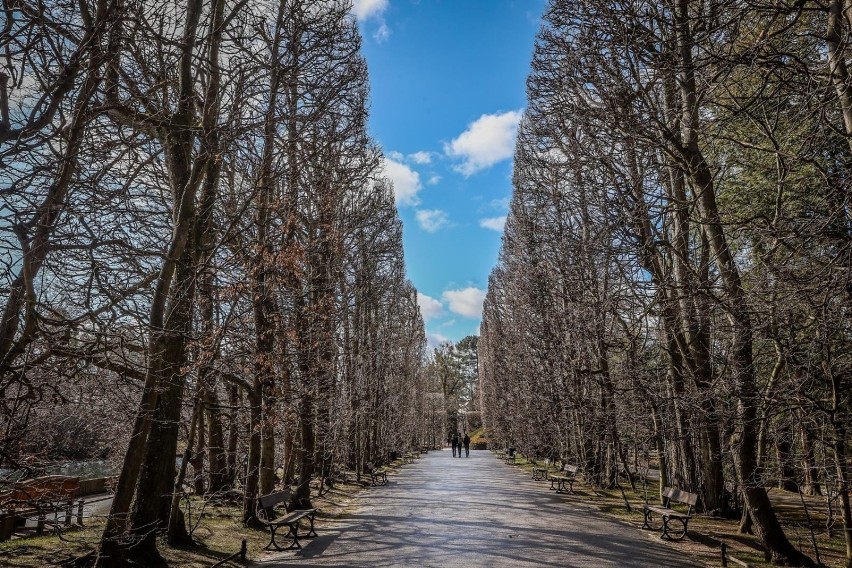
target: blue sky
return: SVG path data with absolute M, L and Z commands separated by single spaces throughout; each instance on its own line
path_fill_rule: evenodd
M 511 160 L 517 123 L 525 104 L 525 81 L 546 0 L 354 0 L 354 12 L 360 23 L 371 82 L 370 134 L 382 145 L 386 156 L 385 172 L 394 182 L 397 203 L 404 225 L 404 244 L 408 275 L 421 294 L 419 300 L 431 345 L 446 339 L 454 341 L 478 332 L 487 279 L 496 260 L 511 191 Z

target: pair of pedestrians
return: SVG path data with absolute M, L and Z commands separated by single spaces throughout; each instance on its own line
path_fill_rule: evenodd
M 453 455 L 453 457 L 462 457 L 462 449 L 464 449 L 465 457 L 469 457 L 469 453 L 470 439 L 466 432 L 462 438 L 459 437 L 458 433 L 454 433 L 450 439 Z

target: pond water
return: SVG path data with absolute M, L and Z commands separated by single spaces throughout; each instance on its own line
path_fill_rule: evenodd
M 44 475 L 61 475 L 73 477 L 79 477 L 82 479 L 91 479 L 112 476 L 118 473 L 116 469 L 105 460 L 89 460 L 85 461 L 70 462 L 48 465 L 44 471 Z M 13 470 L 0 468 L 0 479 L 11 481 L 18 479 L 23 474 L 23 470 Z
M 51 475 L 62 475 L 84 479 L 88 479 L 106 477 L 115 475 L 119 472 L 105 460 L 90 460 L 92 461 L 71 462 L 63 464 L 57 464 L 46 468 L 46 474 Z

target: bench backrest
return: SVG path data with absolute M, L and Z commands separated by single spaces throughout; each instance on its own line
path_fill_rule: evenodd
M 671 501 L 688 505 L 688 513 L 691 514 L 693 508 L 696 504 L 698 500 L 698 494 L 692 493 L 669 487 L 664 487 L 662 494 L 664 498 L 664 505 L 667 507 L 671 507 Z
M 566 464 L 564 467 L 564 471 L 569 474 L 573 475 L 577 473 L 578 469 L 579 469 L 577 465 Z
M 258 504 L 259 509 L 271 509 L 280 504 L 290 500 L 292 493 L 292 489 L 288 488 L 281 491 L 274 492 L 270 494 L 259 497 Z
M 79 485 L 79 477 L 69 477 L 57 475 L 51 475 L 32 479 L 16 483 L 11 490 L 0 495 L 0 506 L 7 508 L 15 508 L 15 506 L 25 506 L 33 504 L 63 501 L 71 501 Z

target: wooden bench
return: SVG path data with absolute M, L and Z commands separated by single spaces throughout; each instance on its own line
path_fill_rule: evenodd
M 516 450 L 513 448 L 509 448 L 505 454 L 505 463 L 515 465 L 516 463 Z
M 299 530 L 302 519 L 307 519 L 310 523 L 310 529 L 300 538 L 312 538 L 317 536 L 314 527 L 315 509 L 298 509 L 284 514 L 283 518 L 276 517 L 275 507 L 292 499 L 292 489 L 287 489 L 262 496 L 258 499 L 257 508 L 257 519 L 270 530 L 270 541 L 263 549 L 268 550 L 272 547 L 276 550 L 281 551 L 295 549 L 301 549 Z M 293 538 L 292 542 L 286 548 L 282 548 L 276 541 L 276 531 L 283 526 L 288 526 L 288 531 L 284 538 Z
M 558 493 L 569 493 L 573 494 L 573 484 L 576 480 L 576 475 L 578 471 L 578 466 L 563 463 L 560 469 L 556 472 L 550 475 L 549 479 L 551 482 L 550 490 L 554 490 Z
M 369 462 L 365 465 L 365 471 L 371 478 L 371 486 L 383 485 L 387 485 L 387 472 L 383 469 L 376 467 L 373 463 Z
M 699 495 L 669 487 L 663 487 L 663 506 L 644 504 L 643 509 L 644 519 L 642 528 L 661 531 L 661 538 L 673 540 L 681 540 L 687 533 L 688 524 Z M 688 506 L 685 513 L 675 510 L 671 506 L 674 502 Z M 673 521 L 680 522 L 680 527 L 676 529 L 669 524 Z M 662 521 L 656 527 L 655 516 L 659 516 Z
M 417 456 L 414 454 L 410 452 L 407 452 L 403 453 L 401 457 L 402 457 L 403 463 L 414 463 L 415 459 Z
M 348 473 L 345 468 L 336 464 L 331 467 L 330 472 L 330 477 L 336 482 L 346 483 L 349 480 Z
M 61 525 L 70 526 L 73 512 L 75 494 L 79 486 L 79 478 L 56 475 L 51 475 L 15 483 L 10 490 L 0 493 L 0 541 L 8 540 L 12 535 L 16 527 L 24 524 L 27 518 L 37 517 L 36 534 L 42 534 L 46 523 L 58 531 Z M 49 513 L 54 515 L 53 521 L 46 520 Z M 60 522 L 59 514 L 64 512 L 64 520 Z M 81 499 L 78 508 L 82 507 Z M 78 513 L 78 520 L 82 515 Z
M 495 454 L 498 458 L 499 459 L 503 460 L 505 457 L 506 451 L 502 449 L 497 449 L 496 451 L 495 449 Z
M 539 465 L 536 461 L 533 461 L 532 475 L 532 479 L 537 481 L 540 480 L 548 480 L 548 476 L 551 463 L 551 460 L 549 459 L 545 459 L 543 465 Z

